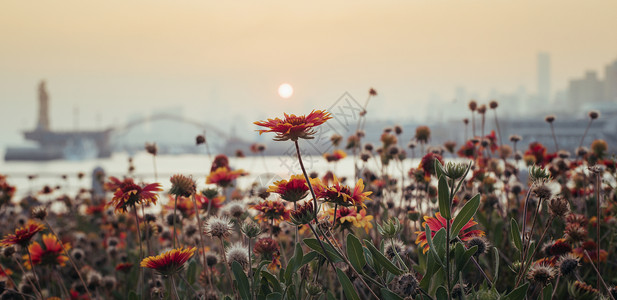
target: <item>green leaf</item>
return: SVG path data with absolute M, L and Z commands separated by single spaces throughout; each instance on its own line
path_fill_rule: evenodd
M 320 244 L 316 239 L 312 238 L 308 238 L 303 240 L 304 243 L 310 248 L 325 257 L 326 257 Z M 335 250 L 329 245 L 325 243 L 323 245 L 327 252 L 330 259 L 334 262 L 342 262 L 343 260 L 338 254 L 336 250 Z
M 403 300 L 403 298 L 394 293 L 388 289 L 386 288 L 381 288 L 381 295 L 383 300 Z
M 480 202 L 480 194 L 476 194 L 474 197 L 467 202 L 455 218 L 452 224 L 451 229 L 451 234 L 450 236 L 454 238 L 457 237 L 460 231 L 472 218 L 475 214 L 479 206 Z
M 363 273 L 363 268 L 366 264 L 366 260 L 364 256 L 364 253 L 362 245 L 360 241 L 356 236 L 351 233 L 347 234 L 347 255 L 351 264 L 358 273 Z
M 134 291 L 130 291 L 128 296 L 128 300 L 138 300 L 138 296 L 137 295 Z
M 421 282 L 420 280 L 420 285 L 424 290 L 428 290 L 433 277 L 441 267 L 441 265 L 437 263 L 437 261 L 435 257 L 437 255 L 430 251 L 427 254 L 426 265 L 426 271 L 423 276 Z
M 190 285 L 193 285 L 195 282 L 197 277 L 196 274 L 197 267 L 195 262 L 194 260 L 190 262 L 187 271 L 187 280 Z
M 232 271 L 236 280 L 238 287 L 239 292 L 242 299 L 249 299 L 251 294 L 250 293 L 250 288 L 248 279 L 243 269 L 239 263 L 235 261 L 233 262 L 232 263 Z
M 328 291 L 327 294 L 327 299 L 330 300 L 336 300 L 336 298 L 331 291 Z
M 281 287 L 281 285 L 279 281 L 275 276 L 270 273 L 266 271 L 262 271 L 261 274 L 261 276 L 267 280 L 274 290 L 276 292 L 282 293 L 283 291 Z
M 265 299 L 268 300 L 279 300 L 283 299 L 283 295 L 280 293 L 277 292 L 267 295 Z
M 525 298 L 528 288 L 529 283 L 525 283 L 525 284 L 519 287 L 512 291 L 501 299 L 502 300 L 521 300 Z
M 285 270 L 285 275 L 284 277 L 287 284 L 291 283 L 291 279 L 293 275 L 297 270 L 303 258 L 303 253 L 302 248 L 300 243 L 299 242 L 296 246 L 294 256 L 289 260 L 286 271 Z
M 460 243 L 456 243 L 455 250 L 455 256 L 456 268 L 457 272 L 462 272 L 465 267 L 469 262 L 471 257 L 475 254 L 478 248 L 478 246 L 476 245 L 468 249 L 464 249 L 466 248 Z
M 434 160 L 434 164 L 435 172 L 437 178 L 440 178 L 445 176 L 443 169 L 443 165 L 441 164 L 439 160 L 435 159 L 437 160 Z
M 445 262 L 445 260 L 448 243 L 447 244 L 446 229 L 444 228 L 440 228 L 442 229 L 438 230 L 433 238 L 433 243 L 440 258 L 443 258 Z
M 448 220 L 452 219 L 451 218 L 450 200 L 449 189 L 445 176 L 440 176 L 438 183 L 438 194 L 439 206 L 439 210 L 442 216 Z M 437 162 L 436 165 L 438 164 L 438 160 L 434 160 Z
M 303 256 L 302 260 L 299 265 L 296 262 L 298 269 L 303 267 L 305 265 L 316 259 L 320 254 L 314 251 L 310 251 L 310 252 Z
M 518 226 L 517 222 L 513 217 L 511 220 L 511 230 L 510 235 L 515 247 L 516 247 L 521 254 L 522 256 L 522 248 L 523 250 L 522 244 L 521 233 Z
M 348 277 L 344 272 L 337 268 L 336 267 L 337 276 L 339 280 L 339 283 L 342 285 L 344 293 L 347 299 L 352 300 L 360 300 L 360 298 L 354 288 L 352 283 Z
M 438 254 L 434 244 L 433 245 L 433 240 L 432 233 L 428 225 L 429 224 L 425 224 L 425 232 L 427 240 L 427 242 L 429 245 L 429 252 L 432 252 L 436 260 L 441 266 L 445 267 L 445 265 Z
M 448 300 L 448 294 L 446 288 L 443 286 L 439 286 L 436 291 L 436 299 L 439 300 Z
M 499 270 L 500 262 L 499 258 L 500 260 L 498 249 L 495 247 L 493 247 L 493 254 L 495 258 L 495 263 L 493 279 L 492 286 L 495 286 L 498 279 Z
M 371 253 L 372 256 L 375 262 L 382 266 L 391 273 L 395 275 L 400 275 L 404 272 L 397 267 L 387 258 L 369 241 L 365 239 L 364 241 L 365 241 L 366 246 Z
M 542 293 L 542 299 L 545 300 L 551 300 L 552 292 L 553 292 L 553 288 L 552 283 L 549 283 L 548 285 L 543 288 Z

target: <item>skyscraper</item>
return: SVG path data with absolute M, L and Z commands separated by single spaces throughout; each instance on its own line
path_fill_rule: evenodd
M 550 76 L 550 54 L 543 52 L 539 52 L 537 59 L 537 85 L 538 99 L 546 104 L 550 99 L 551 95 Z

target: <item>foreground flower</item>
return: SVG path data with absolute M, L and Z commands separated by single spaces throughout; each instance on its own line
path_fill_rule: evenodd
M 282 180 L 274 182 L 274 185 L 269 187 L 266 192 L 276 193 L 280 195 L 282 199 L 292 202 L 296 202 L 304 198 L 308 195 L 309 188 L 303 175 L 292 175 L 289 180 Z
M 425 216 L 424 218 L 425 222 L 422 223 L 422 228 L 428 225 L 431 232 L 432 237 L 442 228 L 446 228 L 446 224 L 447 220 L 441 216 L 440 212 L 436 212 L 435 217 L 431 217 Z M 467 223 L 460 231 L 458 237 L 463 241 L 467 241 L 475 237 L 485 236 L 485 232 L 481 230 L 467 230 L 474 226 L 479 224 L 471 219 Z M 418 235 L 415 243 L 420 245 L 423 249 L 423 253 L 426 253 L 429 249 L 428 241 L 427 240 L 425 231 L 417 231 L 416 234 Z M 453 219 L 449 221 L 452 223 Z
M 329 187 L 317 181 L 313 184 L 317 197 L 322 198 L 327 202 L 334 203 L 343 206 L 354 206 L 365 207 L 364 201 L 371 199 L 367 197 L 373 192 L 368 191 L 364 193 L 364 184 L 362 179 L 358 180 L 353 190 L 349 186 L 341 185 L 338 179 L 334 175 L 333 181 L 333 185 Z
M 23 247 L 27 246 L 33 236 L 37 233 L 45 229 L 45 226 L 35 221 L 29 220 L 26 225 L 15 230 L 15 234 L 7 234 L 4 239 L 0 240 L 0 246 L 4 247 L 12 245 L 18 245 Z
M 318 126 L 324 123 L 333 117 L 329 113 L 324 110 L 314 110 L 307 115 L 300 115 L 300 116 L 284 114 L 284 119 L 277 118 L 273 119 L 269 119 L 266 121 L 258 121 L 253 123 L 256 125 L 268 128 L 266 129 L 258 130 L 260 134 L 267 132 L 272 132 L 276 134 L 275 141 L 284 141 L 289 140 L 296 141 L 300 138 L 307 139 L 312 139 L 315 132 L 314 127 Z
M 232 171 L 227 167 L 219 167 L 213 171 L 207 176 L 206 181 L 207 184 L 215 184 L 222 187 L 226 187 L 230 185 L 232 181 L 233 181 L 244 174 L 244 170 L 236 170 Z
M 63 255 L 63 251 L 61 242 L 57 240 L 55 236 L 51 234 L 47 234 L 42 236 L 43 243 L 42 247 L 38 242 L 34 242 L 27 248 L 32 258 L 32 263 L 36 265 L 57 265 L 64 266 L 65 262 L 69 260 L 68 256 Z M 26 254 L 24 259 L 26 267 L 31 268 L 30 263 Z M 66 242 L 63 246 L 67 249 L 70 249 L 70 245 Z
M 184 248 L 175 249 L 165 252 L 157 256 L 152 256 L 145 258 L 141 261 L 141 267 L 153 269 L 160 274 L 166 276 L 170 276 L 175 274 L 182 269 L 184 265 L 193 255 L 196 249 L 195 246 L 191 248 L 183 249 Z
M 156 204 L 159 195 L 155 192 L 162 191 L 161 185 L 158 183 L 149 184 L 141 186 L 134 183 L 133 179 L 129 178 L 124 179 L 124 181 L 120 181 L 114 177 L 110 177 L 111 182 L 106 185 L 109 187 L 116 187 L 114 195 L 108 206 L 113 206 L 115 207 L 114 211 L 123 213 L 128 211 L 128 209 L 140 204 Z

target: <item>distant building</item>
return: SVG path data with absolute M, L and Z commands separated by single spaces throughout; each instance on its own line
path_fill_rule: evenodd
M 604 94 L 603 83 L 598 77 L 596 71 L 587 71 L 584 78 L 578 79 L 574 79 L 570 81 L 568 90 L 568 94 L 569 104 L 573 106 L 572 108 L 575 110 L 585 103 L 590 102 L 597 102 L 602 101 Z
M 617 102 L 617 59 L 615 61 L 609 64 L 605 68 L 604 92 L 604 101 Z
M 546 103 L 551 99 L 550 68 L 550 54 L 542 52 L 538 54 L 537 61 L 537 82 L 538 100 L 543 101 L 541 102 Z

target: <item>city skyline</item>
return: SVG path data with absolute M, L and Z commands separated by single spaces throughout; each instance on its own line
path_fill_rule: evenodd
M 537 93 L 537 55 L 542 52 L 550 54 L 549 90 L 553 93 L 567 90 L 570 80 L 580 77 L 588 70 L 600 70 L 617 58 L 617 41 L 610 38 L 617 23 L 610 12 L 617 10 L 617 4 L 608 0 L 582 4 L 576 1 L 479 1 L 467 2 L 443 1 L 385 2 L 377 5 L 369 1 L 360 1 L 353 6 L 341 3 L 300 4 L 271 1 L 264 5 L 251 3 L 241 5 L 195 1 L 175 5 L 164 2 L 148 3 L 128 3 L 112 1 L 95 7 L 73 0 L 60 4 L 7 1 L 0 15 L 0 32 L 6 44 L 0 51 L 0 97 L 6 108 L 1 113 L 4 143 L 21 141 L 18 130 L 31 129 L 36 121 L 36 86 L 41 79 L 47 80 L 51 100 L 50 123 L 54 129 L 97 128 L 124 121 L 131 114 L 165 108 L 171 104 L 185 106 L 189 118 L 208 120 L 228 128 L 237 119 L 247 120 L 246 128 L 251 129 L 250 122 L 286 112 L 300 113 L 328 106 L 346 91 L 363 102 L 368 88 L 375 87 L 379 95 L 369 116 L 376 119 L 397 118 L 428 119 L 429 102 L 451 103 L 462 87 L 468 96 L 483 101 L 495 95 L 504 97 L 503 101 Z M 292 83 L 295 93 L 289 100 L 282 100 L 275 91 L 282 82 Z M 459 100 L 453 110 L 463 110 L 468 99 Z M 77 122 L 73 117 L 75 110 L 79 115 Z M 448 117 L 447 107 L 441 117 Z

